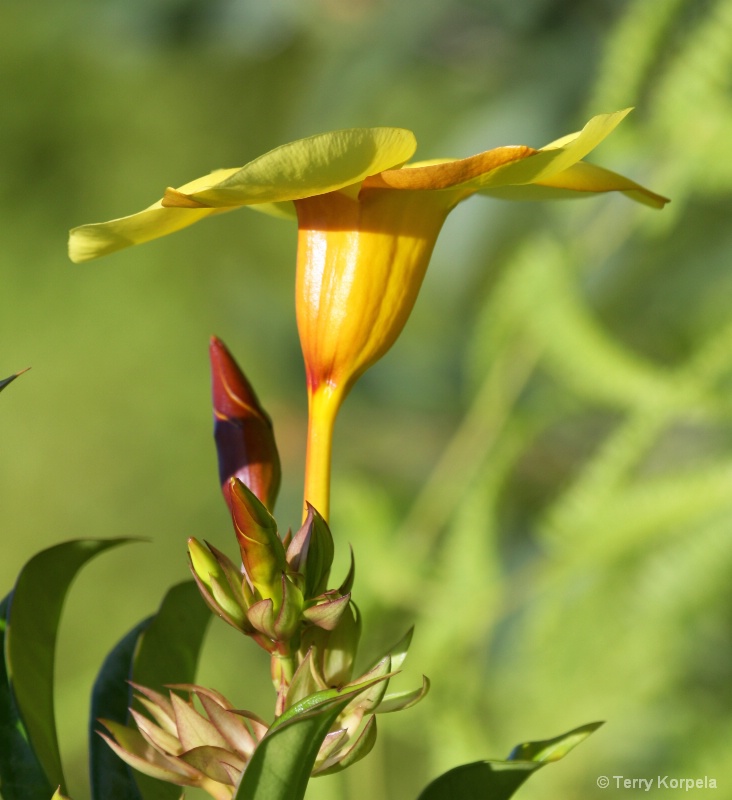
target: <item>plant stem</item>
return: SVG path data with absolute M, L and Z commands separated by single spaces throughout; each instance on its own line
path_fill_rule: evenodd
M 337 414 L 344 394 L 339 388 L 322 384 L 309 392 L 309 408 L 306 457 L 304 501 L 311 504 L 327 521 L 329 514 L 330 479 L 333 430 Z M 303 503 L 303 521 L 307 515 L 307 506 Z
M 281 643 L 271 656 L 271 672 L 272 678 L 277 694 L 275 710 L 275 716 L 278 717 L 285 711 L 285 703 L 288 690 L 296 669 L 296 662 L 295 657 L 292 653 L 289 643 Z

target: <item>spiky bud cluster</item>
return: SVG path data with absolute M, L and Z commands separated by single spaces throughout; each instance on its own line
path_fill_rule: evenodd
M 334 553 L 333 540 L 328 526 L 316 510 L 310 507 L 304 523 L 294 536 L 280 538 L 276 522 L 265 506 L 248 487 L 236 478 L 231 478 L 228 493 L 243 568 L 238 569 L 228 557 L 210 544 L 203 545 L 194 538 L 189 539 L 189 553 L 192 572 L 203 598 L 212 610 L 229 624 L 255 639 L 272 653 L 280 644 L 293 642 L 297 650 L 303 628 L 310 626 L 332 631 L 351 600 L 349 579 L 339 589 L 326 590 Z
M 430 685 L 425 678 L 420 689 L 402 693 L 387 694 L 389 681 L 402 665 L 411 639 L 411 631 L 364 674 L 335 687 L 331 681 L 351 674 L 360 625 L 355 607 L 351 604 L 336 628 L 325 636 L 347 646 L 346 657 L 336 664 L 333 650 L 322 651 L 322 644 L 311 644 L 301 662 L 290 685 L 283 715 L 271 727 L 251 712 L 238 710 L 220 693 L 195 685 L 172 685 L 168 696 L 135 684 L 136 700 L 148 714 L 131 709 L 136 728 L 102 719 L 110 735 L 101 734 L 116 753 L 128 764 L 140 772 L 176 785 L 199 787 L 216 800 L 231 800 L 241 777 L 259 742 L 271 731 L 337 696 L 352 696 L 321 744 L 312 772 L 314 776 L 329 774 L 343 770 L 368 754 L 376 740 L 375 714 L 399 710 L 415 704 L 426 694 Z M 181 697 L 177 691 L 186 692 L 187 698 Z
M 271 511 L 279 487 L 280 469 L 271 423 L 242 372 L 219 339 L 212 339 L 210 351 L 213 377 L 215 432 L 223 494 L 230 510 L 241 561 L 240 566 L 211 544 L 188 539 L 190 567 L 200 593 L 211 610 L 231 626 L 254 639 L 271 655 L 271 672 L 276 691 L 275 718 L 270 726 L 250 712 L 236 710 L 231 702 L 217 692 L 195 685 L 170 686 L 169 697 L 136 684 L 136 701 L 147 713 L 129 709 L 137 728 L 102 720 L 110 735 L 102 734 L 114 751 L 128 764 L 147 775 L 178 785 L 200 787 L 216 800 L 231 800 L 242 775 L 261 740 L 300 715 L 309 715 L 337 699 L 341 710 L 322 743 L 311 773 L 315 776 L 340 771 L 369 753 L 376 739 L 375 713 L 400 710 L 416 703 L 429 691 L 426 678 L 417 690 L 386 695 L 390 678 L 401 669 L 411 638 L 411 631 L 363 674 L 354 680 L 354 665 L 361 633 L 360 615 L 350 596 L 355 570 L 353 559 L 345 581 L 336 589 L 327 589 L 334 556 L 334 542 L 326 520 L 309 504 L 305 520 L 297 532 L 281 537 Z
M 241 775 L 257 745 L 267 731 L 267 724 L 253 713 L 235 710 L 231 703 L 218 692 L 195 685 L 174 685 L 167 696 L 138 685 L 133 685 L 136 691 L 135 699 L 148 713 L 149 717 L 131 708 L 137 729 L 107 720 L 100 720 L 112 736 L 101 734 L 113 750 L 129 765 L 146 775 L 178 785 L 202 788 L 216 800 L 230 800 Z M 182 697 L 172 689 L 186 691 L 188 699 Z

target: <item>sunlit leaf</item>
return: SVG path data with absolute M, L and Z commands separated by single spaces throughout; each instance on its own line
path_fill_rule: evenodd
M 509 756 L 508 761 L 528 761 L 546 763 L 560 760 L 579 744 L 602 726 L 603 722 L 595 722 L 584 725 L 551 739 L 524 743 L 516 746 Z
M 373 680 L 340 692 L 334 689 L 323 691 L 295 705 L 272 726 L 255 751 L 248 765 L 233 800 L 301 800 L 304 796 L 311 772 L 321 744 L 340 713 L 355 696 L 386 677 Z
M 597 729 L 603 723 L 591 723 L 549 740 L 525 743 L 517 746 L 506 761 L 481 761 L 459 766 L 438 777 L 419 795 L 418 800 L 498 800 L 508 800 L 527 779 L 534 772 L 546 764 L 560 759 Z

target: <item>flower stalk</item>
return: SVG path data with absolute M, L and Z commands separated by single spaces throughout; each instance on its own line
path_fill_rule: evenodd
M 303 516 L 307 515 L 308 504 L 317 508 L 324 518 L 328 519 L 330 511 L 330 484 L 333 434 L 337 415 L 341 405 L 343 393 L 340 387 L 333 387 L 326 384 L 314 388 L 309 385 L 308 392 L 308 421 L 306 450 Z

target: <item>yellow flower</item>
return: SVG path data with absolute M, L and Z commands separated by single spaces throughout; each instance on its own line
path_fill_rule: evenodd
M 306 366 L 310 407 L 305 497 L 325 518 L 328 513 L 331 437 L 339 405 L 358 377 L 393 345 L 412 310 L 441 226 L 452 208 L 475 193 L 506 199 L 552 199 L 618 191 L 646 205 L 661 209 L 668 200 L 618 174 L 582 161 L 622 120 L 629 110 L 593 117 L 583 129 L 537 150 L 526 146 L 499 147 L 465 159 L 445 159 L 407 164 L 417 146 L 412 132 L 393 128 L 352 129 L 322 134 L 281 146 L 239 169 L 219 170 L 176 189 L 168 189 L 161 201 L 135 215 L 71 230 L 69 249 L 71 259 L 78 263 L 171 233 L 210 215 L 246 205 L 278 216 L 297 217 L 299 229 L 296 287 L 297 322 Z

